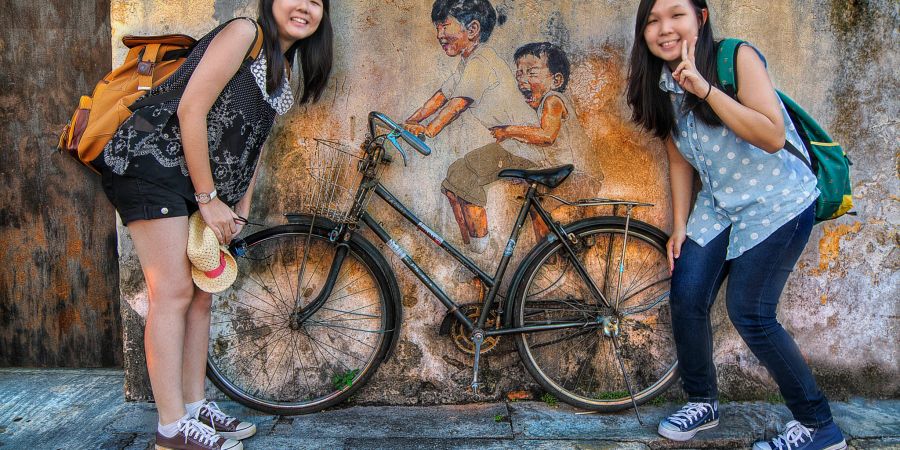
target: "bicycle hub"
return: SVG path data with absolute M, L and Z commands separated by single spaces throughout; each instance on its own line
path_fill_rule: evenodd
M 288 323 L 289 328 L 294 331 L 298 331 L 301 327 L 303 320 L 302 315 L 300 311 L 295 309 L 290 315 Z
M 619 334 L 619 326 L 618 319 L 613 317 L 604 317 L 601 322 L 604 335 L 608 337 L 617 337 Z

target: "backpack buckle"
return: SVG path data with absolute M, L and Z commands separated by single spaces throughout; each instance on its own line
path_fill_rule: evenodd
M 137 66 L 137 70 L 138 74 L 146 76 L 152 75 L 153 70 L 155 67 L 155 63 L 151 61 L 140 61 Z

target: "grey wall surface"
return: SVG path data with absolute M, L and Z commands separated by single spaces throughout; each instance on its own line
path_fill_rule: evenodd
M 766 54 L 775 84 L 808 107 L 845 147 L 854 163 L 852 173 L 857 215 L 817 226 L 781 300 L 780 319 L 798 342 L 824 390 L 833 397 L 860 395 L 896 397 L 900 392 L 898 301 L 900 297 L 900 208 L 900 136 L 898 132 L 898 31 L 900 7 L 894 0 L 712 0 L 711 9 L 718 36 L 737 36 L 752 41 Z M 401 119 L 413 112 L 436 88 L 457 62 L 445 56 L 435 41 L 428 0 L 375 2 L 351 0 L 335 3 L 334 22 L 337 33 L 336 70 L 324 99 L 315 106 L 296 109 L 283 118 L 269 142 L 251 219 L 283 224 L 282 212 L 290 210 L 306 187 L 297 164 L 311 138 L 328 138 L 356 144 L 362 141 L 365 113 L 376 109 Z M 605 174 L 600 195 L 651 201 L 658 205 L 637 217 L 668 231 L 670 225 L 666 157 L 660 144 L 633 126 L 623 98 L 627 56 L 632 40 L 635 6 L 630 2 L 508 0 L 496 2 L 509 21 L 496 29 L 490 43 L 500 55 L 509 56 L 523 42 L 549 40 L 566 49 L 573 64 L 570 90 L 580 121 L 592 144 L 584 153 L 596 158 L 587 167 Z M 403 290 L 404 322 L 398 347 L 370 384 L 352 399 L 357 403 L 424 404 L 476 401 L 468 389 L 471 360 L 435 331 L 444 314 L 437 300 L 413 278 L 397 258 L 388 257 Z M 188 32 L 198 36 L 232 15 L 255 15 L 252 0 L 214 1 L 112 0 L 113 42 L 126 33 Z M 456 151 L 472 140 L 465 121 L 430 142 L 436 150 L 432 157 L 415 159 L 406 170 L 394 164 L 383 180 L 444 236 L 459 240 L 453 217 L 437 187 Z M 778 390 L 728 322 L 722 299 L 716 304 L 716 355 L 722 395 L 732 399 L 767 399 Z M 140 271 L 124 229 L 120 229 L 122 307 L 125 320 L 127 391 L 130 399 L 148 398 L 150 391 L 143 374 L 142 321 L 147 302 Z M 499 398 L 513 390 L 538 390 L 516 356 L 511 340 L 505 339 L 484 363 L 489 392 L 477 399 Z M 444 284 L 453 284 L 456 267 L 443 263 L 429 243 L 413 236 L 410 227 L 380 212 L 375 215 Z M 503 186 L 489 188 L 488 211 L 499 211 L 490 229 L 506 230 L 515 211 L 501 199 L 515 191 Z M 493 268 L 491 251 L 475 259 Z

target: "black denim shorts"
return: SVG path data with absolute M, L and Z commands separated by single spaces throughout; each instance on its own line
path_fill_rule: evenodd
M 108 170 L 102 170 L 102 184 L 104 192 L 118 212 L 123 223 L 127 226 L 130 222 L 138 220 L 148 220 L 172 217 L 188 216 L 199 209 L 196 203 L 188 200 L 178 193 L 136 177 L 115 175 Z

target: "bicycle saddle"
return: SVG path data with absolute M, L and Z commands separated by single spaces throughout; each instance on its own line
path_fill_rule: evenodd
M 552 188 L 559 186 L 572 172 L 575 167 L 571 164 L 543 169 L 537 169 L 533 170 L 527 169 L 506 169 L 501 171 L 497 176 L 503 178 L 517 178 L 525 180 L 529 182 L 534 182 Z

